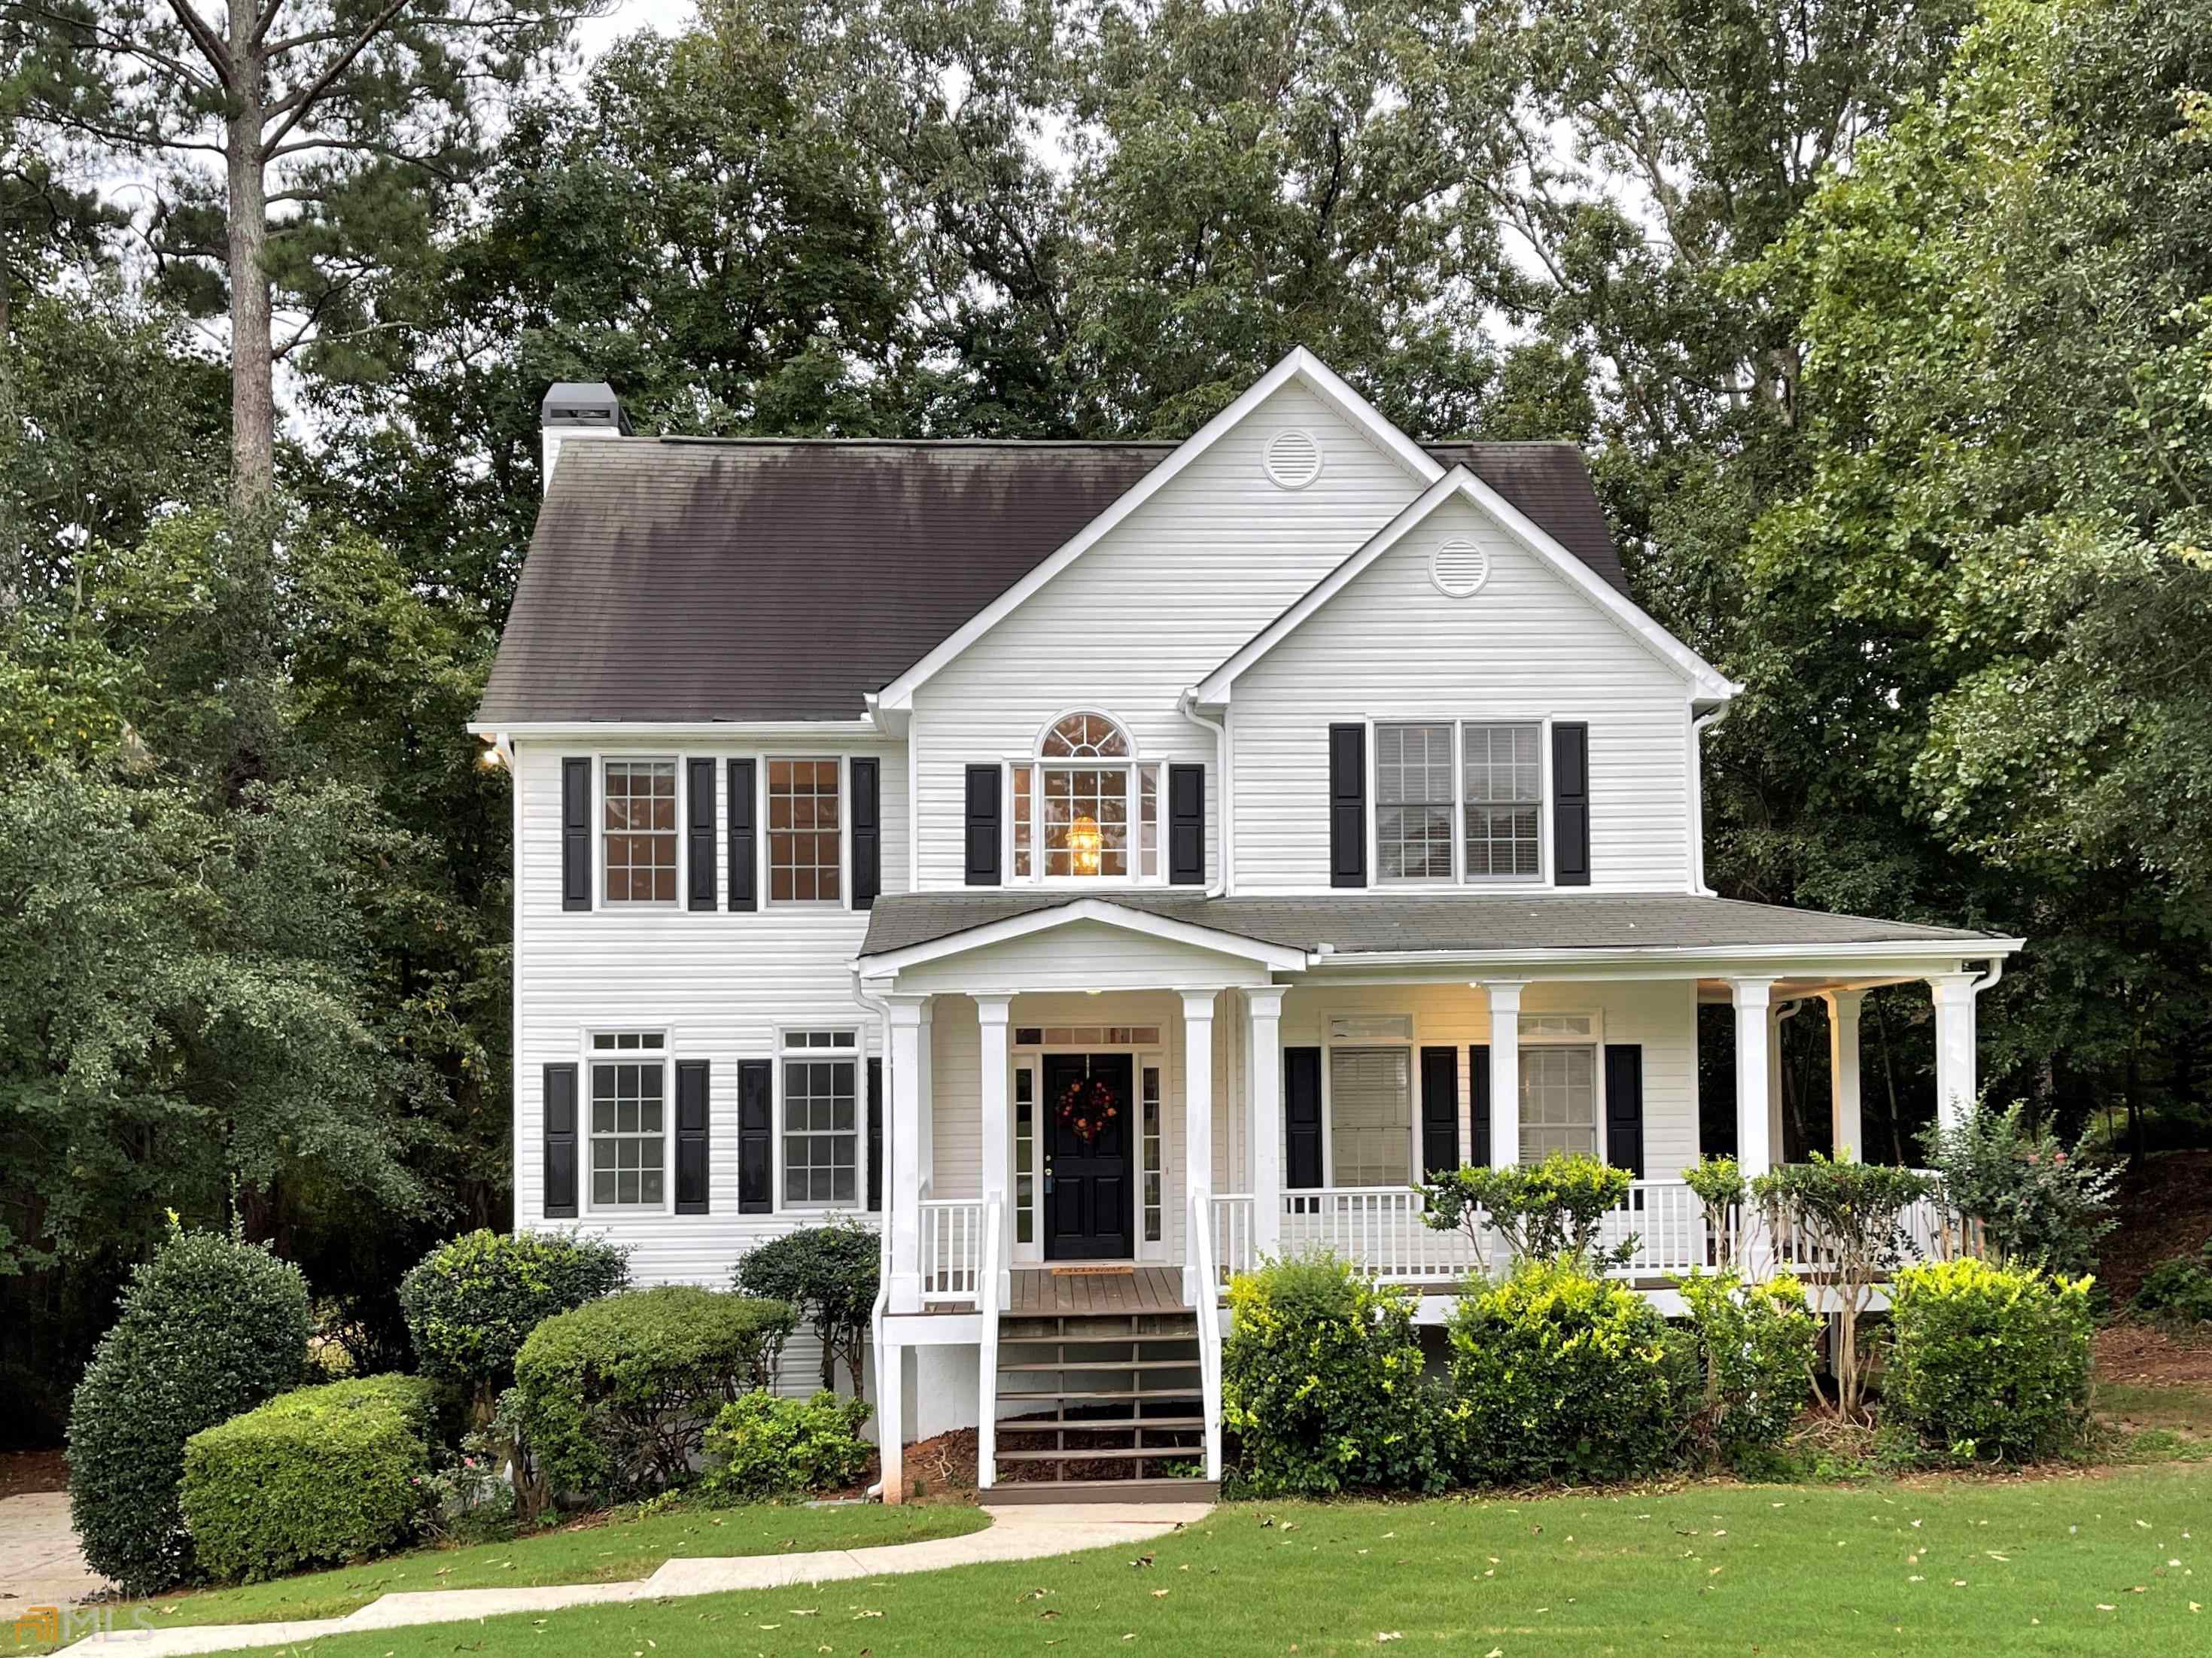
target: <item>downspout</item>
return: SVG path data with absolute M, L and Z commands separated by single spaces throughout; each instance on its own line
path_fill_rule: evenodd
M 1207 887 L 1203 896 L 1209 899 L 1224 896 L 1230 888 L 1233 847 L 1232 789 L 1228 734 L 1224 722 L 1212 721 L 1198 713 L 1194 688 L 1185 689 L 1179 699 L 1179 711 L 1193 723 L 1212 732 L 1215 736 L 1216 766 L 1220 780 L 1219 790 L 1221 827 L 1219 858 L 1220 877 Z
M 1724 702 L 1704 716 L 1692 717 L 1690 726 L 1689 780 L 1692 807 L 1688 828 L 1692 892 L 1697 896 L 1717 896 L 1705 879 L 1704 802 L 1702 774 L 1702 738 L 1704 731 L 1725 717 L 1732 705 Z
M 895 1199 L 890 1163 L 891 1135 L 882 1136 L 884 1167 L 878 1175 L 885 1206 L 879 1218 L 878 1288 L 871 1313 L 871 1337 L 876 1361 L 876 1400 L 880 1402 L 887 1396 L 884 1385 L 882 1367 L 884 1361 L 884 1325 L 891 1278 L 890 1204 Z M 892 1054 L 889 1042 L 889 1005 L 864 989 L 857 965 L 852 969 L 854 999 L 877 1014 L 879 1050 L 883 1069 L 883 1099 L 886 1106 L 892 1096 Z M 866 1495 L 880 1500 L 884 1490 L 881 1480 L 867 1488 Z M 902 1432 L 902 1424 L 879 1425 L 879 1436 L 883 1431 Z

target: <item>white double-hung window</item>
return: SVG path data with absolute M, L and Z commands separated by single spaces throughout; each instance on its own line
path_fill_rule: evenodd
M 1328 1110 L 1330 1184 L 1339 1187 L 1402 1187 L 1414 1177 L 1412 1019 L 1405 1016 L 1336 1016 L 1328 1024 Z
M 666 1200 L 666 1058 L 665 1036 L 659 1032 L 596 1032 L 589 1039 L 589 1159 L 591 1208 L 602 1211 L 660 1208 Z
M 856 1032 L 847 1030 L 787 1030 L 781 1042 L 783 1200 L 787 1206 L 834 1206 L 856 1203 L 861 1187 L 858 1043 Z
M 1532 1164 L 1557 1151 L 1601 1156 L 1598 1053 L 1595 1019 L 1589 1014 L 1558 1013 L 1521 1015 L 1519 1044 L 1520 1162 Z
M 1011 829 L 1012 878 L 1018 881 L 1158 880 L 1161 873 L 1160 767 L 1137 760 L 1127 731 L 1104 714 L 1077 711 L 1057 719 L 1042 732 L 1035 757 L 1012 765 Z
M 1375 729 L 1375 830 L 1378 874 L 1385 883 L 1475 883 L 1541 880 L 1543 803 L 1542 728 L 1539 722 L 1428 721 L 1377 725 Z

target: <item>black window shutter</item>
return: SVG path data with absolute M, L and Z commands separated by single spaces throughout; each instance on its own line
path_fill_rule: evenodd
M 753 911 L 758 908 L 757 890 L 756 762 L 751 759 L 732 759 L 727 766 L 729 866 L 729 908 L 733 911 Z
M 713 758 L 694 758 L 688 762 L 687 794 L 689 855 L 688 906 L 693 911 L 712 911 L 716 908 L 715 762 Z
M 1468 1050 L 1470 1066 L 1470 1160 L 1476 1166 L 1497 1166 L 1499 1162 L 1493 1142 L 1492 1098 L 1492 1083 L 1489 1046 L 1472 1044 Z
M 1458 1133 L 1458 1080 L 1456 1049 L 1449 1046 L 1423 1047 L 1420 1054 L 1423 1171 L 1425 1179 L 1455 1169 L 1461 1164 Z
M 768 1213 L 773 1211 L 772 1144 L 773 1140 L 772 1061 L 765 1060 L 748 1060 L 738 1062 L 739 1213 Z
M 1366 827 L 1365 727 L 1358 724 L 1339 724 L 1329 726 L 1329 805 L 1330 885 L 1334 888 L 1364 888 L 1367 884 L 1365 854 Z
M 1286 1134 L 1285 1184 L 1289 1188 L 1319 1188 L 1323 1183 L 1321 1069 L 1322 1050 L 1317 1047 L 1285 1048 L 1283 1054 L 1284 1111 Z
M 675 1168 L 675 1213 L 703 1214 L 709 1212 L 709 1062 L 702 1060 L 678 1060 L 676 1066 Z
M 1589 774 L 1588 768 L 1589 726 L 1580 722 L 1560 722 L 1552 726 L 1554 844 L 1554 883 L 1559 886 L 1590 884 Z
M 592 761 L 587 757 L 568 757 L 562 760 L 562 908 L 564 911 L 588 911 L 592 906 Z
M 542 1124 L 544 1184 L 544 1214 L 546 1218 L 575 1218 L 578 1213 L 578 1065 L 547 1064 L 543 1068 Z
M 879 1058 L 871 1058 L 866 1061 L 866 1143 L 867 1161 L 866 1191 L 866 1209 L 872 1212 L 882 1210 L 883 1163 L 882 1107 L 883 1103 L 883 1060 Z
M 1614 1167 L 1626 1169 L 1640 1180 L 1644 1175 L 1642 1051 L 1639 1044 L 1607 1044 L 1604 1049 L 1607 1161 Z
M 965 884 L 971 886 L 995 886 L 1000 884 L 1001 813 L 1001 768 L 995 765 L 969 765 L 966 769 L 965 797 Z
M 855 758 L 850 761 L 852 805 L 852 887 L 854 908 L 870 909 L 881 890 L 881 819 L 879 760 L 873 758 Z
M 1201 764 L 1175 764 L 1168 768 L 1168 824 L 1169 879 L 1172 884 L 1205 884 L 1206 768 Z

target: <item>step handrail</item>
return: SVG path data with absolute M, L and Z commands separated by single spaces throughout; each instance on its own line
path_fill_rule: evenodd
M 1197 1289 L 1196 1318 L 1200 1351 L 1200 1388 L 1204 1415 L 1206 1479 L 1218 1483 L 1221 1477 L 1222 1456 L 1221 1343 L 1217 1309 L 1218 1288 L 1212 1242 L 1211 1193 L 1203 1187 L 1194 1187 L 1189 1195 L 1189 1253 Z
M 979 1254 L 977 1300 L 981 1323 L 979 1366 L 979 1418 L 977 1437 L 977 1483 L 979 1490 L 990 1490 L 995 1484 L 996 1432 L 1000 1317 L 999 1263 L 1001 1242 L 1000 1200 L 995 1194 L 986 1200 Z

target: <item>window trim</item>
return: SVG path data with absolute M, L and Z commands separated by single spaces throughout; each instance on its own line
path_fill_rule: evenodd
M 813 1216 L 866 1214 L 869 1167 L 866 1127 L 867 1092 L 866 1064 L 869 1058 L 866 1031 L 860 1024 L 830 1019 L 776 1025 L 772 1064 L 772 1190 L 775 1213 Z M 787 1133 L 787 1063 L 824 1057 L 848 1061 L 854 1066 L 855 1196 L 849 1201 L 793 1199 L 789 1193 L 784 1142 Z M 821 1033 L 850 1035 L 852 1045 L 822 1048 L 793 1048 L 791 1040 L 795 1035 Z M 785 901 L 803 905 L 809 901 Z
M 1479 714 L 1401 714 L 1366 717 L 1366 850 L 1372 890 L 1466 889 L 1555 890 L 1552 823 L 1556 810 L 1551 735 L 1554 715 L 1509 711 Z M 1377 734 L 1383 726 L 1443 726 L 1449 728 L 1452 774 L 1451 841 L 1452 873 L 1449 878 L 1382 876 L 1380 853 L 1379 816 L 1382 810 Z M 1537 829 L 1538 872 L 1534 877 L 1468 874 L 1465 732 L 1469 726 L 1532 726 L 1536 728 L 1540 797 Z
M 613 1023 L 586 1025 L 580 1033 L 580 1123 L 579 1217 L 617 1218 L 666 1216 L 674 1213 L 674 1126 L 673 1070 L 676 1056 L 671 1028 L 664 1024 L 641 1023 L 626 1025 Z M 640 1062 L 622 1057 L 623 1050 L 598 1051 L 593 1045 L 598 1037 L 658 1037 L 660 1046 L 657 1050 L 627 1050 L 634 1054 L 657 1053 L 662 1072 L 662 1201 L 659 1204 L 600 1205 L 594 1196 L 592 1150 L 596 1136 L 592 1127 L 592 1074 L 595 1063 L 621 1064 Z
M 1318 1028 L 1321 1049 L 1322 1188 L 1338 1188 L 1334 1134 L 1334 1055 L 1336 1050 L 1394 1050 L 1407 1055 L 1407 1127 L 1406 1135 L 1407 1179 L 1403 1184 L 1407 1189 L 1417 1185 L 1416 1173 L 1419 1169 L 1419 1054 L 1421 1045 L 1421 1021 L 1414 1010 L 1325 1008 L 1320 1011 Z M 1406 1035 L 1335 1036 L 1332 1030 L 1338 1018 L 1406 1020 Z M 1395 1187 L 1349 1189 L 1401 1189 Z
M 850 755 L 844 753 L 763 752 L 757 756 L 756 792 L 757 832 L 756 859 L 757 887 L 762 908 L 804 911 L 850 910 L 852 901 L 852 864 Z M 827 761 L 837 768 L 838 836 L 837 864 L 839 894 L 836 899 L 775 898 L 773 894 L 775 867 L 773 844 L 776 830 L 769 824 L 772 767 L 780 762 L 822 763 Z M 794 1029 L 831 1028 L 807 1026 Z
M 684 911 L 684 879 L 688 857 L 688 757 L 697 757 L 681 751 L 597 751 L 592 756 L 595 796 L 593 802 L 594 856 L 592 860 L 593 910 L 617 913 L 681 913 Z M 611 832 L 605 823 L 608 799 L 607 768 L 613 764 L 636 765 L 667 764 L 674 773 L 675 895 L 668 900 L 613 899 L 609 895 L 606 846 Z
M 1528 1034 L 1516 1031 L 1516 1050 L 1545 1048 L 1584 1048 L 1593 1054 L 1593 1102 L 1595 1156 L 1610 1164 L 1605 1051 L 1607 1042 L 1603 1010 L 1598 1006 L 1576 1006 L 1521 1009 L 1516 1022 L 1550 1017 L 1587 1017 L 1591 1024 L 1588 1035 L 1555 1033 Z M 1516 1064 L 1516 1091 L 1526 1075 L 1525 1068 Z M 1524 1122 L 1520 1098 L 1516 1102 L 1516 1124 Z M 1521 1147 L 1516 1144 L 1515 1152 L 1516 1163 L 1522 1160 Z

